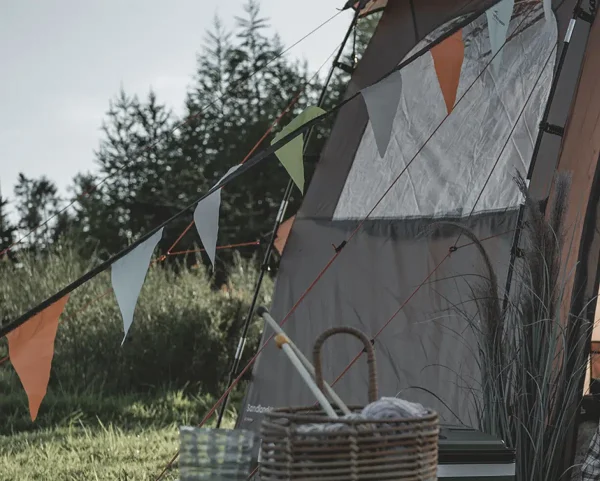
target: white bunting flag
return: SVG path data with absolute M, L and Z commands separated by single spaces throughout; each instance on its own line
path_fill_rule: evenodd
M 502 0 L 497 4 L 486 12 L 491 47 L 492 65 L 496 73 L 497 73 L 502 60 L 502 49 L 507 39 L 508 30 L 514 7 L 514 0 Z
M 401 71 L 396 71 L 381 81 L 362 90 L 361 92 L 366 105 L 369 117 L 380 156 L 384 157 L 386 151 L 391 138 L 393 124 L 400 100 L 402 84 Z
M 140 292 L 148 270 L 150 261 L 157 244 L 161 240 L 164 228 L 161 229 L 112 265 L 111 274 L 111 279 L 114 292 L 123 318 L 124 330 L 123 344 L 133 321 L 134 312 Z
M 543 0 L 543 5 L 545 17 L 546 21 L 549 22 L 551 21 L 553 17 L 552 4 L 552 0 Z
M 221 188 L 219 188 L 199 202 L 194 212 L 194 222 L 204 248 L 214 268 L 215 261 L 217 240 L 219 223 L 219 215 L 221 200 Z M 229 168 L 228 172 L 214 185 L 219 185 L 223 179 L 238 169 L 242 164 Z

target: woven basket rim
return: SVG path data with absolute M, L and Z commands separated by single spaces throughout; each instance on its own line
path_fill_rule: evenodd
M 427 414 L 422 416 L 407 418 L 373 419 L 369 418 L 365 419 L 345 419 L 341 418 L 335 419 L 329 418 L 319 407 L 309 406 L 301 406 L 297 407 L 287 407 L 277 408 L 269 412 L 265 413 L 265 419 L 278 420 L 287 420 L 297 424 L 339 424 L 354 425 L 373 424 L 371 425 L 402 423 L 402 424 L 419 423 L 437 423 L 439 420 L 437 412 L 427 408 Z M 362 410 L 365 406 L 348 406 L 351 411 L 357 410 Z

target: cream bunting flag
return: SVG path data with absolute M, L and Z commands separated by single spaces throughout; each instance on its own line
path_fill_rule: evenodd
M 194 222 L 198 233 L 205 250 L 214 268 L 215 263 L 217 239 L 218 235 L 220 207 L 221 201 L 221 188 L 219 188 L 199 202 L 194 212 Z M 241 166 L 241 164 L 230 168 L 227 172 L 214 186 L 218 186 L 222 180 L 235 171 Z
M 543 0 L 543 5 L 545 17 L 546 21 L 548 22 L 552 21 L 553 17 L 552 4 L 552 0 Z
M 147 273 L 152 255 L 159 241 L 161 240 L 164 228 L 162 228 L 154 234 L 112 265 L 111 274 L 111 279 L 114 292 L 123 318 L 124 330 L 123 344 L 130 328 L 133 322 L 134 313 L 139 295 Z
M 486 11 L 491 48 L 492 62 L 492 66 L 497 74 L 502 61 L 502 49 L 506 41 L 509 27 L 514 7 L 514 0 L 502 0 L 493 7 Z
M 366 105 L 370 121 L 380 157 L 384 157 L 386 151 L 391 138 L 393 124 L 400 100 L 402 85 L 402 77 L 400 71 L 395 71 L 382 80 L 362 90 L 361 93 Z

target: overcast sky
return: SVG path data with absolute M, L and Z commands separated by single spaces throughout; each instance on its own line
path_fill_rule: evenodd
M 99 129 L 110 98 L 123 86 L 127 93 L 145 95 L 152 86 L 160 100 L 177 112 L 181 111 L 186 88 L 195 70 L 196 56 L 203 43 L 204 34 L 217 13 L 229 27 L 233 24 L 233 17 L 242 13 L 243 0 L 0 0 L 0 187 L 3 195 L 11 195 L 19 171 L 35 177 L 45 174 L 64 190 L 76 172 L 94 170 L 93 152 L 101 135 Z M 263 15 L 269 17 L 272 26 L 281 36 L 287 47 L 337 12 L 345 0 L 261 0 Z M 351 19 L 351 13 L 347 10 L 287 54 L 307 59 L 312 69 L 318 68 L 339 43 Z

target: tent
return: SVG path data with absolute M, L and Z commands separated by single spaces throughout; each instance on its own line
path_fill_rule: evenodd
M 571 287 L 573 304 L 582 305 L 597 293 L 600 235 L 595 231 L 598 203 L 598 173 L 600 90 L 597 86 L 600 63 L 594 47 L 600 44 L 600 26 L 592 21 L 596 4 L 574 0 L 553 0 L 549 18 L 543 1 L 515 0 L 502 51 L 497 53 L 498 26 L 491 27 L 486 10 L 508 3 L 482 0 L 396 0 L 387 2 L 375 34 L 353 74 L 346 98 L 371 85 L 417 51 L 430 50 L 401 69 L 399 96 L 389 146 L 382 157 L 364 99 L 358 96 L 341 109 L 291 230 L 280 264 L 271 314 L 280 321 L 311 286 L 309 292 L 287 320 L 286 332 L 305 353 L 310 355 L 314 339 L 329 326 L 354 325 L 374 338 L 378 357 L 380 394 L 418 401 L 437 410 L 444 421 L 475 426 L 478 373 L 471 335 L 464 319 L 454 311 L 469 295 L 469 279 L 481 271 L 480 259 L 468 248 L 452 250 L 468 242 L 449 229 L 428 237 L 421 235 L 432 222 L 441 219 L 465 222 L 485 241 L 501 286 L 510 285 L 510 265 L 517 252 L 522 199 L 513 179 L 516 170 L 527 176 L 531 195 L 542 201 L 550 196 L 553 176 L 561 170 L 573 173 L 567 222 L 574 230 L 573 249 L 567 264 L 575 270 Z M 269 345 L 256 361 L 237 426 L 258 431 L 264 412 L 279 406 L 313 404 L 315 399 L 273 345 Z M 436 73 L 435 52 L 436 39 L 460 34 L 464 50 L 455 100 L 448 103 L 444 83 L 453 81 Z M 335 380 L 362 350 L 354 340 L 341 337 L 327 341 L 324 352 L 325 379 Z M 350 404 L 366 403 L 367 373 L 363 359 L 355 364 L 336 385 L 336 391 Z M 336 252 L 339 257 L 323 274 L 323 269 Z

